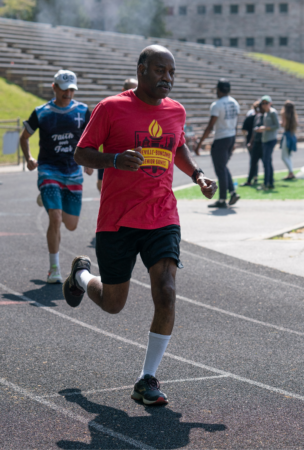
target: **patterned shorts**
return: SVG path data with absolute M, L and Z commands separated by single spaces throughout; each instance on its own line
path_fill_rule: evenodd
M 82 189 L 83 177 L 81 168 L 74 173 L 70 174 L 64 174 L 54 168 L 50 169 L 49 167 L 42 166 L 38 168 L 38 187 L 41 192 L 42 202 L 47 212 L 50 209 L 59 209 L 70 215 L 79 216 L 80 214 L 82 202 Z

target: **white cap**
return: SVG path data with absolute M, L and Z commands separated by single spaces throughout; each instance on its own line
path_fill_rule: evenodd
M 60 70 L 55 74 L 54 79 L 54 83 L 58 85 L 60 89 L 64 90 L 69 89 L 73 89 L 78 90 L 77 85 L 77 78 L 74 72 L 67 70 Z

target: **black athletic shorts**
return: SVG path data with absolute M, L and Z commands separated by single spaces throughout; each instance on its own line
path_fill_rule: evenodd
M 103 180 L 104 173 L 104 169 L 98 169 L 98 180 Z
M 100 271 L 101 281 L 106 284 L 119 284 L 130 280 L 132 272 L 136 262 L 137 253 L 140 253 L 142 260 L 148 271 L 154 265 L 161 259 L 170 257 L 176 260 L 177 267 L 182 268 L 183 266 L 179 259 L 180 253 L 180 243 L 181 237 L 179 225 L 171 225 L 158 229 L 150 230 L 122 227 L 116 232 L 96 232 L 96 254 Z

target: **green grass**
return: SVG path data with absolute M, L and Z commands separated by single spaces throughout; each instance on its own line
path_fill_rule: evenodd
M 34 95 L 24 91 L 23 89 L 16 85 L 9 82 L 2 78 L 0 78 L 0 120 L 16 119 L 19 117 L 22 125 L 22 120 L 28 119 L 32 111 L 38 106 L 46 102 L 46 101 Z M 30 149 L 33 156 L 37 159 L 39 147 L 38 148 L 39 134 L 37 130 L 36 132 L 30 139 Z M 2 155 L 2 136 L 5 131 L 1 129 L 0 156 L 0 164 L 3 163 L 16 162 L 16 155 Z
M 254 59 L 256 59 L 264 61 L 269 63 L 279 69 L 290 73 L 302 78 L 304 77 L 304 64 L 297 62 L 269 55 L 261 53 L 247 53 L 247 55 Z
M 242 199 L 265 200 L 288 200 L 290 199 L 295 200 L 304 199 L 304 179 L 297 179 L 289 181 L 283 181 L 282 178 L 287 175 L 287 171 L 275 173 L 275 186 L 274 190 L 264 191 L 257 190 L 258 185 L 259 187 L 263 181 L 263 177 L 261 175 L 259 178 L 257 187 L 240 187 L 240 184 L 248 180 L 245 178 L 234 178 L 234 181 L 238 182 L 239 186 L 236 190 Z M 186 199 L 191 200 L 196 199 L 207 200 L 202 194 L 199 187 L 195 185 L 195 186 L 183 189 L 175 192 L 175 197 L 178 199 Z M 216 194 L 215 198 L 218 198 L 218 194 Z

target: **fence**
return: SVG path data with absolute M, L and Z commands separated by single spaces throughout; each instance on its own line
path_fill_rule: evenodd
M 23 163 L 23 169 L 24 167 L 24 159 L 21 155 L 21 151 L 19 141 L 19 135 L 21 131 L 20 118 L 15 119 L 5 120 L 0 120 L 0 165 L 10 165 L 14 164 L 19 165 L 22 159 Z

